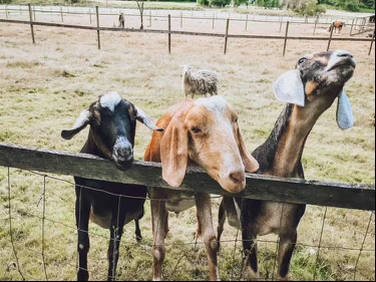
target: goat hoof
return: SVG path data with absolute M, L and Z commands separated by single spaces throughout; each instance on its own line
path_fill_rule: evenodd
M 77 274 L 77 281 L 88 281 L 89 278 L 88 271 L 81 269 L 80 269 Z

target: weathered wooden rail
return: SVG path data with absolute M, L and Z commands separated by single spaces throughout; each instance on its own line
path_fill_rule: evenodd
M 71 175 L 89 178 L 132 184 L 137 184 L 161 188 L 225 195 L 234 195 L 225 191 L 201 169 L 194 167 L 189 168 L 182 186 L 178 188 L 172 188 L 161 178 L 161 165 L 157 163 L 135 161 L 131 168 L 125 171 L 117 169 L 113 162 L 90 155 L 66 153 L 44 150 L 38 150 L 0 143 L 0 166 L 64 175 Z M 246 198 L 291 203 L 296 203 L 364 210 L 375 210 L 375 186 L 369 185 L 331 183 L 290 178 L 282 178 L 253 174 L 247 174 L 247 180 L 246 189 L 235 196 Z

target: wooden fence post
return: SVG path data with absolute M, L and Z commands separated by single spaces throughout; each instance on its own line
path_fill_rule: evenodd
M 149 12 L 149 27 L 153 26 L 152 25 L 152 18 L 151 9 Z
M 369 56 L 371 54 L 373 43 L 375 39 L 375 28 L 374 30 L 371 42 L 368 54 Z
M 180 17 L 180 28 L 183 28 L 183 12 L 181 12 Z
M 332 38 L 334 28 L 332 23 L 331 25 L 331 30 L 329 39 L 327 49 L 327 51 L 329 51 L 330 45 Z
M 213 12 L 212 17 L 212 29 L 214 29 L 215 25 L 215 16 Z
M 168 18 L 168 49 L 170 55 L 171 53 L 171 16 L 169 13 Z
M 60 7 L 61 21 L 64 22 L 63 15 L 62 7 Z
M 29 11 L 30 23 L 31 30 L 32 40 L 33 44 L 35 44 L 35 40 L 34 33 L 33 25 L 32 21 L 33 23 L 33 18 L 32 13 L 31 4 L 28 4 Z
M 34 21 L 36 21 L 36 14 L 35 5 L 33 8 Z
M 231 19 L 227 18 L 226 25 L 225 37 L 224 50 L 224 54 L 226 54 L 227 50 L 228 34 L 229 28 L 229 24 L 230 20 Z
M 280 26 L 279 31 L 280 33 L 282 28 L 283 22 L 283 16 L 281 16 L 280 21 Z
M 285 34 L 284 43 L 283 52 L 283 56 L 285 56 L 287 42 L 287 38 L 289 27 L 290 22 L 288 21 L 287 20 Z
M 6 19 L 8 19 L 8 5 L 5 6 L 6 15 Z
M 96 7 L 96 11 L 97 27 L 97 35 L 98 43 L 98 47 L 99 51 L 101 49 L 100 38 L 100 31 L 99 16 L 99 9 L 97 5 Z
M 352 36 L 352 33 L 355 19 L 353 19 L 352 22 L 350 32 L 350 36 Z
M 245 31 L 249 30 L 248 29 L 248 14 L 246 15 L 245 26 Z
M 315 22 L 314 28 L 313 35 L 315 35 L 317 24 L 319 20 L 319 16 L 317 15 Z

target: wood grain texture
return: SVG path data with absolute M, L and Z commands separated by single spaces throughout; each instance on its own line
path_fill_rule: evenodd
M 139 184 L 151 187 L 226 195 L 235 195 L 226 192 L 200 168 L 194 167 L 189 168 L 182 186 L 178 188 L 172 188 L 161 178 L 161 164 L 141 161 L 135 161 L 131 168 L 126 171 L 118 170 L 113 162 L 90 155 L 66 153 L 44 150 L 38 150 L 0 143 L 0 166 L 11 167 L 28 170 L 65 175 L 73 175 L 88 178 L 133 184 Z M 253 199 L 292 203 L 298 203 L 363 210 L 375 210 L 375 187 L 371 185 L 359 185 L 310 181 L 300 179 L 284 178 L 253 174 L 246 174 L 247 182 L 245 190 L 235 196 Z

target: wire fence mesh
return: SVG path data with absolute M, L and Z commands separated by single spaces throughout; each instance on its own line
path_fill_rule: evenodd
M 6 168 L 7 201 L 8 211 L 3 211 L 1 215 L 3 221 L 8 223 L 8 243 L 11 247 L 15 261 L 12 267 L 18 272 L 18 279 L 26 280 L 33 279 L 62 279 L 68 275 L 57 273 L 55 267 L 49 271 L 49 266 L 55 264 L 48 255 L 52 244 L 64 244 L 54 240 L 54 235 L 47 235 L 51 230 L 61 232 L 73 247 L 78 232 L 87 232 L 90 237 L 115 243 L 116 237 L 112 239 L 101 231 L 88 231 L 77 228 L 74 223 L 54 218 L 55 212 L 51 207 L 57 208 L 57 201 L 65 203 L 67 199 L 61 196 L 56 199 L 53 188 L 59 183 L 64 187 L 75 188 L 75 183 L 63 178 L 37 172 L 14 169 L 15 176 L 11 174 L 11 170 Z M 342 270 L 340 265 L 337 270 L 328 270 L 328 252 L 338 253 L 343 252 L 347 262 L 344 278 L 348 280 L 370 280 L 374 277 L 375 269 L 368 265 L 368 276 L 363 273 L 365 266 L 359 272 L 359 266 L 362 256 L 374 258 L 374 245 L 375 231 L 374 211 L 368 212 L 363 212 L 363 218 L 357 219 L 366 225 L 365 230 L 355 230 L 359 233 L 352 238 L 359 237 L 350 245 L 339 245 L 337 241 L 330 244 L 324 240 L 326 235 L 325 230 L 335 218 L 328 218 L 328 213 L 332 208 L 323 207 L 322 219 L 315 218 L 316 222 L 320 221 L 318 233 L 318 244 L 299 241 L 296 244 L 296 259 L 293 255 L 293 274 L 294 280 L 307 280 L 307 275 L 298 271 L 299 267 L 306 268 L 309 260 L 311 269 L 311 280 L 333 280 L 338 279 L 338 274 L 332 274 Z M 193 235 L 190 240 L 190 232 L 179 233 L 179 239 L 171 240 L 174 236 L 174 226 L 172 226 L 165 245 L 167 250 L 166 258 L 173 249 L 173 260 L 169 260 L 164 264 L 169 264 L 169 276 L 184 270 L 188 261 L 194 268 L 201 267 L 205 270 L 205 264 L 204 243 L 199 241 Z M 221 241 L 221 249 L 219 256 L 220 273 L 228 280 L 244 280 L 246 254 L 242 252 L 242 241 L 239 230 L 236 230 Z M 278 263 L 279 238 L 257 239 L 257 245 L 272 245 L 263 254 L 259 263 L 262 268 L 260 280 L 276 280 L 276 270 Z M 41 178 L 42 182 L 38 185 L 39 193 L 34 205 L 29 212 L 26 207 L 21 207 L 15 196 L 16 192 L 14 187 L 22 186 L 22 181 L 18 176 L 26 177 Z M 137 248 L 140 256 L 135 260 L 142 260 L 146 258 L 151 262 L 151 251 L 154 246 L 150 237 L 145 239 L 140 243 L 134 242 L 134 236 L 128 231 L 122 238 L 128 254 L 126 258 L 120 253 L 120 260 L 127 259 L 126 265 L 133 263 L 132 250 Z M 33 218 L 37 220 L 41 230 L 39 239 L 33 237 L 32 244 L 25 244 L 21 247 L 19 234 L 27 225 L 27 221 Z M 79 269 L 77 252 L 71 249 L 72 253 L 69 258 L 59 257 L 59 269 L 68 267 L 72 273 L 70 278 L 74 277 L 74 273 Z M 108 259 L 98 252 L 95 256 L 95 261 L 91 261 L 92 268 L 86 269 L 90 275 L 98 276 L 97 264 L 102 264 L 105 270 Z M 27 263 L 22 262 L 28 254 L 40 265 L 39 272 L 30 271 Z M 127 196 L 101 191 L 96 188 L 81 185 L 80 188 L 109 194 L 114 197 L 122 198 Z M 343 233 L 350 233 L 359 227 L 345 226 Z M 142 271 L 151 272 L 150 262 Z M 211 196 L 214 207 L 219 196 Z M 134 273 L 132 280 L 143 279 Z M 116 278 L 121 279 L 130 279 L 122 276 L 121 272 Z M 146 197 L 142 200 L 151 201 L 150 197 Z M 65 192 L 73 194 L 72 188 Z M 193 250 L 194 255 L 188 252 L 189 248 Z M 118 201 L 118 212 L 120 212 L 120 201 Z M 106 248 L 106 244 L 102 244 L 100 249 Z M 76 258 L 76 263 L 73 263 L 73 254 Z M 196 279 L 203 278 L 198 273 Z M 165 199 L 152 199 L 160 202 Z M 12 185 L 12 177 L 16 179 Z M 45 207 L 51 202 L 49 209 Z M 19 223 L 16 228 L 14 222 Z M 144 226 L 149 225 L 143 221 Z M 326 271 L 331 273 L 322 274 Z M 138 199 L 140 197 L 129 197 Z M 180 252 L 175 251 L 182 248 Z

